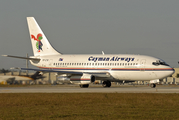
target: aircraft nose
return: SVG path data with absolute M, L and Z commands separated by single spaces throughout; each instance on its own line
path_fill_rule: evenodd
M 175 69 L 174 68 L 170 68 L 170 71 L 168 72 L 168 76 L 173 76 L 171 75 L 175 73 Z

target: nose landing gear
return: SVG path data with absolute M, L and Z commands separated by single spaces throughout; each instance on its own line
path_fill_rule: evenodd
M 155 88 L 156 86 L 156 84 L 150 84 L 151 89 L 152 88 Z
M 80 85 L 81 88 L 88 88 L 89 86 L 89 84 L 83 84 L 85 85 Z

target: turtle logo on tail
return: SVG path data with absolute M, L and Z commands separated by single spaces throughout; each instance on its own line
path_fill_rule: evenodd
M 31 38 L 35 40 L 36 42 L 37 40 L 36 45 L 36 47 L 38 50 L 39 53 L 41 49 L 42 51 L 42 47 L 43 45 L 41 41 L 43 38 L 41 33 L 40 32 L 37 36 L 36 38 L 34 35 L 31 35 Z

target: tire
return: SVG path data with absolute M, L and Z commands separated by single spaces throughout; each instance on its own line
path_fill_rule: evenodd
M 109 81 L 107 81 L 107 87 L 111 87 L 111 82 Z
M 81 88 L 88 88 L 89 86 L 89 84 L 83 84 L 85 85 L 80 85 Z
M 111 87 L 111 82 L 109 81 L 104 81 L 102 85 L 104 87 Z
M 103 87 L 107 87 L 107 82 L 105 80 L 102 84 Z
M 151 84 L 151 86 L 150 84 L 151 88 L 155 88 L 156 86 L 156 84 Z

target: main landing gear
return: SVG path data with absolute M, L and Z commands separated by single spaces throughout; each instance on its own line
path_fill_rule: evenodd
M 89 86 L 89 84 L 83 84 L 85 85 L 80 85 L 81 88 L 88 88 Z
M 150 84 L 151 89 L 152 88 L 155 88 L 156 86 L 156 84 Z
M 111 87 L 111 82 L 109 81 L 104 81 L 102 84 L 103 87 Z

